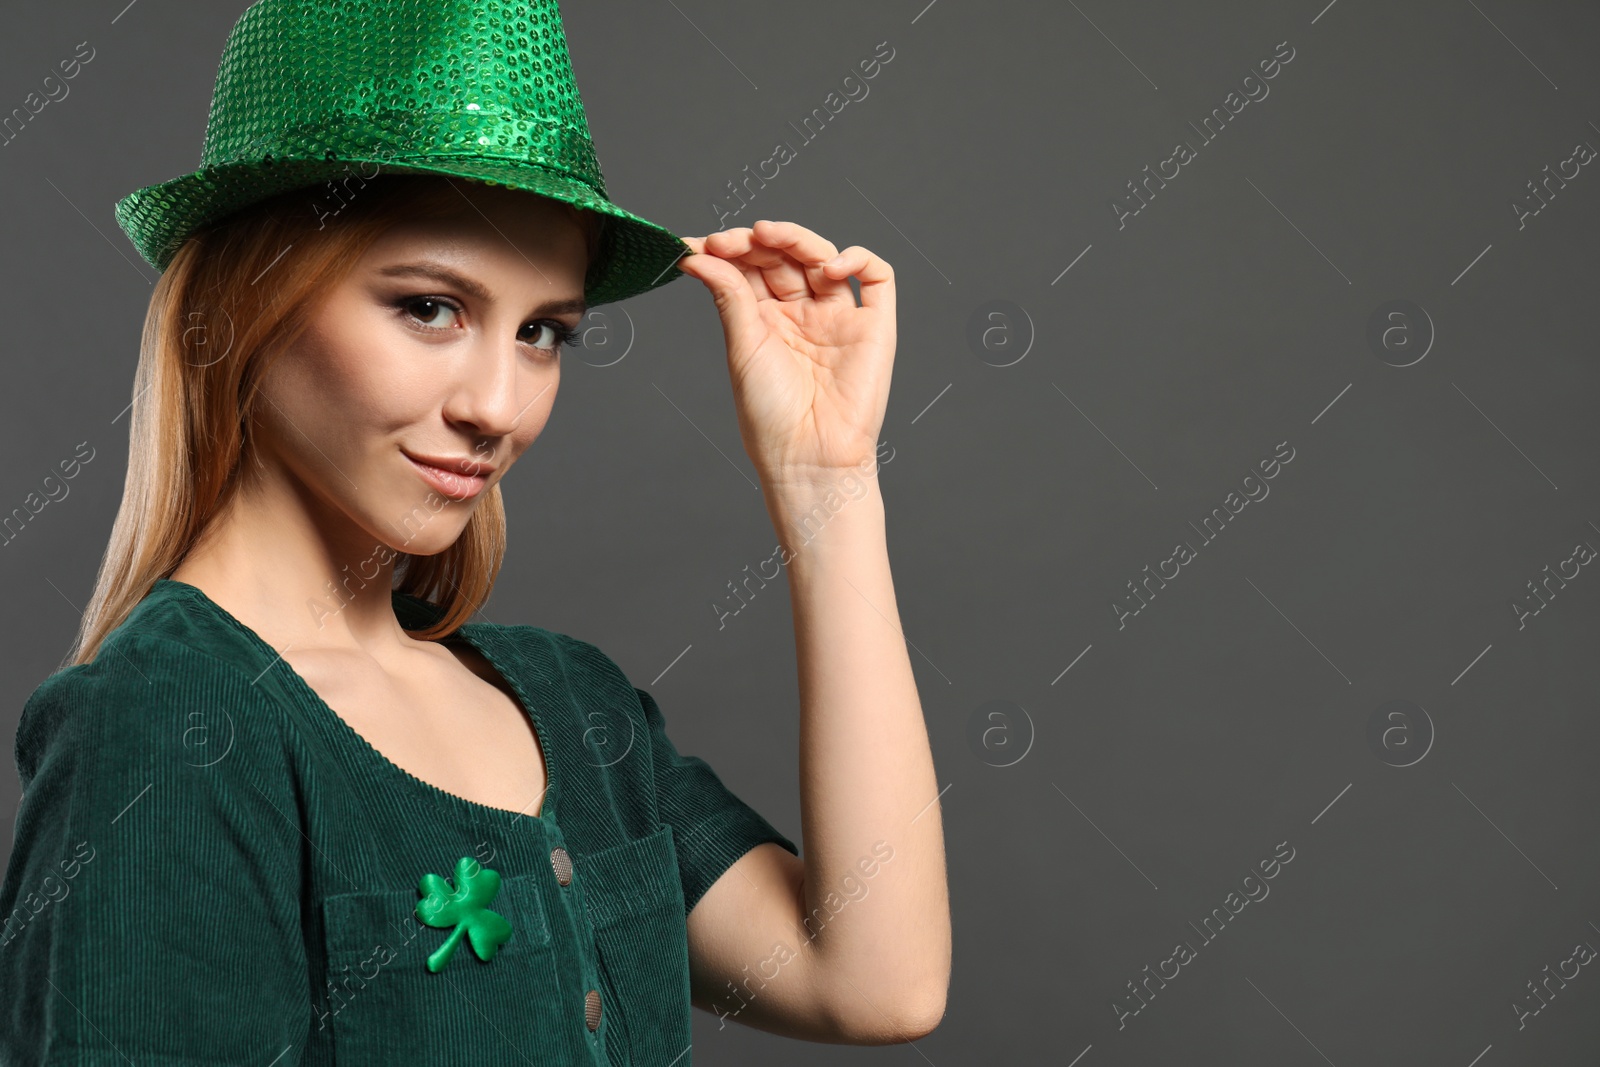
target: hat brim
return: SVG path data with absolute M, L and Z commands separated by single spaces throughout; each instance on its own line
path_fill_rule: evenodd
M 208 168 L 135 191 L 116 204 L 116 220 L 145 260 L 163 272 L 187 236 L 194 230 L 276 194 L 300 188 L 307 189 L 306 211 L 319 219 L 334 217 L 344 201 L 354 202 L 363 183 L 381 173 L 437 174 L 532 192 L 596 212 L 604 218 L 599 257 L 590 267 L 585 287 L 585 301 L 591 307 L 624 299 L 661 286 L 681 275 L 676 263 L 693 250 L 669 229 L 632 214 L 599 195 L 587 184 L 535 164 L 509 160 L 409 159 L 402 164 L 385 159 L 344 156 L 334 159 L 280 159 L 270 163 L 237 163 Z M 338 178 L 334 186 L 316 189 Z

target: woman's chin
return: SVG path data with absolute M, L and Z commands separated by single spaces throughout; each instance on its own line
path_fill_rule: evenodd
M 366 512 L 370 519 L 369 528 L 384 531 L 383 539 L 397 551 L 418 555 L 430 555 L 445 550 L 459 538 L 474 511 L 478 497 L 464 501 L 452 500 L 436 492 L 427 489 L 421 493 L 409 492 L 391 497 Z
M 448 529 L 441 521 L 436 526 L 420 531 L 414 536 L 401 538 L 393 546 L 394 551 L 412 556 L 431 556 L 444 552 L 457 542 L 463 529 L 462 525 L 455 522 L 448 523 Z

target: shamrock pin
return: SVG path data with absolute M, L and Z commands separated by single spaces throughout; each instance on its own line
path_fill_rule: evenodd
M 441 928 L 455 927 L 446 941 L 427 958 L 427 969 L 437 974 L 449 963 L 462 937 L 466 935 L 479 958 L 487 962 L 512 934 L 512 928 L 505 918 L 486 907 L 498 892 L 501 882 L 500 873 L 483 867 L 471 857 L 463 857 L 456 863 L 454 888 L 445 879 L 428 872 L 420 878 L 420 891 L 423 895 L 415 910 L 416 917 L 428 925 Z

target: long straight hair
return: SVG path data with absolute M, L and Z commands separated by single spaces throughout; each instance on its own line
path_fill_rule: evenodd
M 159 578 L 170 576 L 234 498 L 259 476 L 253 417 L 264 400 L 259 388 L 272 357 L 294 343 L 306 327 L 312 303 L 343 279 L 373 242 L 395 222 L 461 206 L 463 195 L 452 180 L 432 175 L 390 174 L 344 182 L 343 190 L 299 189 L 277 195 L 189 235 L 155 286 L 144 324 L 131 408 L 129 458 L 123 496 L 69 663 L 93 662 L 105 637 L 122 623 Z M 416 555 L 395 551 L 394 588 L 441 607 L 436 623 L 411 635 L 432 641 L 449 635 L 487 600 L 504 556 L 507 528 L 499 483 L 479 502 L 458 540 L 436 555 Z M 587 234 L 593 270 L 604 217 L 565 205 Z

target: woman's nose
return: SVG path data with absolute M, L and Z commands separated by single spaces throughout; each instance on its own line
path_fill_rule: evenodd
M 532 373 L 529 358 L 512 338 L 507 342 L 487 341 L 475 348 L 470 358 L 463 364 L 446 403 L 445 413 L 453 421 L 470 425 L 479 434 L 488 437 L 508 436 L 514 432 L 529 409 L 545 398 L 555 383 L 554 373 Z

